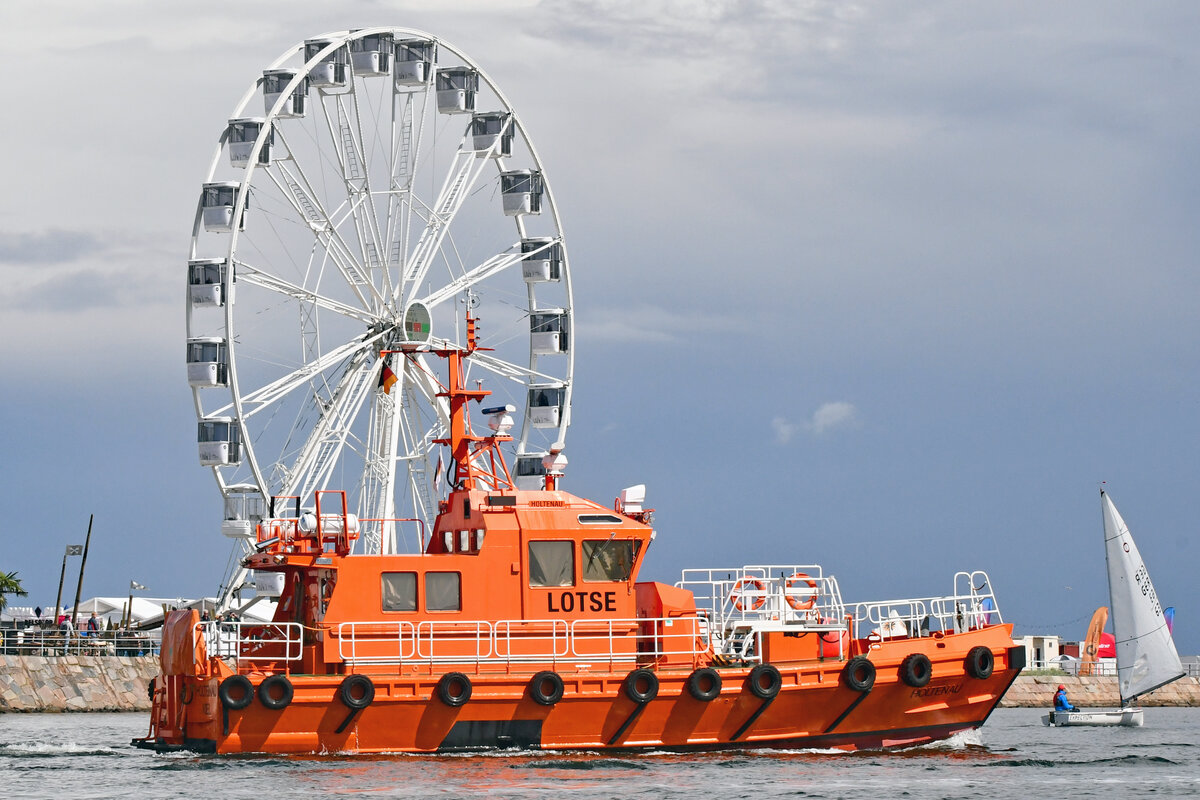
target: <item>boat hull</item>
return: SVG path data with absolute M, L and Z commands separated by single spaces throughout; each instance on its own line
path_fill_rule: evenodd
M 721 689 L 712 699 L 698 699 L 688 688 L 691 669 L 658 670 L 655 696 L 642 702 L 631 697 L 627 671 L 562 670 L 562 699 L 545 706 L 532 697 L 530 673 L 470 673 L 470 699 L 457 706 L 448 705 L 438 692 L 442 672 L 417 675 L 370 675 L 373 696 L 363 708 L 348 707 L 340 690 L 347 675 L 287 675 L 292 697 L 283 708 L 268 708 L 262 701 L 264 674 L 246 675 L 256 692 L 243 708 L 232 708 L 222 699 L 218 676 L 196 681 L 194 689 L 164 687 L 156 707 L 158 735 L 134 743 L 155 750 L 187 749 L 220 753 L 427 753 L 500 749 L 648 749 L 699 750 L 744 747 L 878 749 L 918 745 L 982 726 L 1023 666 L 1025 653 L 998 629 L 958 637 L 954 651 L 937 653 L 931 681 L 917 688 L 903 682 L 899 667 L 903 654 L 936 642 L 928 639 L 890 645 L 896 655 L 876 654 L 877 678 L 869 691 L 856 691 L 844 681 L 845 661 L 775 665 L 781 675 L 777 695 L 765 698 L 753 690 L 748 666 L 720 668 Z M 970 677 L 962 665 L 966 650 L 989 640 L 997 652 L 995 671 L 985 678 Z
M 1110 726 L 1139 727 L 1143 725 L 1143 710 L 1139 708 L 1125 708 L 1127 709 L 1100 711 L 1052 711 L 1042 717 L 1044 725 L 1054 727 L 1091 726 Z

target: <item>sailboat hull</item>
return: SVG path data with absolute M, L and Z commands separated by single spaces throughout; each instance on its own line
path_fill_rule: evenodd
M 1043 716 L 1043 724 L 1047 726 L 1059 727 L 1082 726 L 1110 726 L 1139 727 L 1143 725 L 1143 710 L 1139 708 L 1126 708 L 1121 710 L 1103 711 L 1052 711 Z

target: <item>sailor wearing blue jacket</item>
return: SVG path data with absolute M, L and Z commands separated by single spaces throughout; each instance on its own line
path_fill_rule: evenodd
M 1056 711 L 1073 711 L 1078 710 L 1068 700 L 1065 686 L 1059 685 L 1054 697 L 1054 706 Z

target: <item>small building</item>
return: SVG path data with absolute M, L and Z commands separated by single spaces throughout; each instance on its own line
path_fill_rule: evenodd
M 1014 637 L 1014 643 L 1025 648 L 1026 654 L 1026 664 L 1028 669 L 1044 669 L 1058 666 L 1057 660 L 1061 653 L 1060 636 L 1035 635 L 1030 636 Z

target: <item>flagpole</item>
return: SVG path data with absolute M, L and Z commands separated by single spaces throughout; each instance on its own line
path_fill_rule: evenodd
M 60 580 L 54 616 L 54 625 L 58 626 L 61 605 L 61 601 L 63 586 L 65 578 L 65 570 L 67 555 L 64 551 L 62 562 L 62 568 L 60 574 Z
M 75 598 L 72 617 L 72 628 L 77 628 L 78 607 L 80 600 L 81 589 L 88 552 L 90 545 L 90 538 L 94 518 L 94 514 L 89 515 L 89 523 L 87 535 L 82 556 L 80 573 Z

